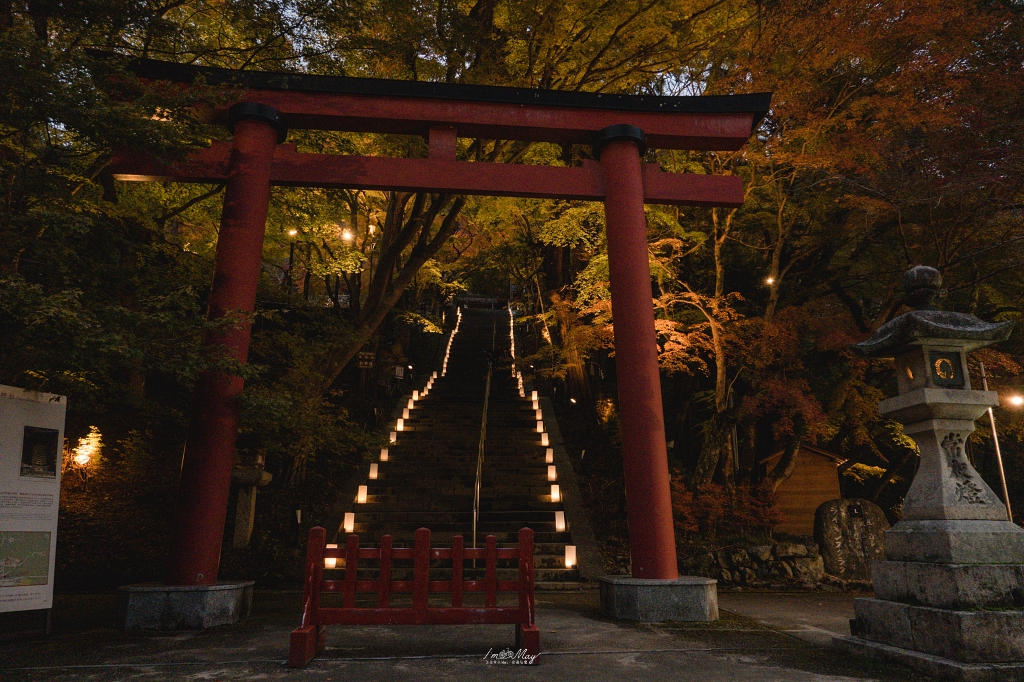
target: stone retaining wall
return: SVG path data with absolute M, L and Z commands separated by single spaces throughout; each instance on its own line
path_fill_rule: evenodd
M 706 553 L 680 562 L 680 568 L 682 572 L 716 578 L 722 586 L 770 587 L 775 586 L 812 586 L 822 583 L 834 584 L 844 582 L 826 575 L 822 557 L 816 544 L 784 542 L 771 545 L 726 548 L 713 553 Z

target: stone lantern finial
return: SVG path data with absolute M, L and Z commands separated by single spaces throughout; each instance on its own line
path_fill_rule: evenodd
M 904 275 L 902 281 L 902 286 L 905 293 L 904 301 L 909 305 L 918 310 L 927 310 L 936 309 L 932 302 L 938 294 L 942 283 L 942 277 L 940 271 L 929 266 L 919 265 L 907 271 Z

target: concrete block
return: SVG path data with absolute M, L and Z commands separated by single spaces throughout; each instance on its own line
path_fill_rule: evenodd
M 602 612 L 607 616 L 622 620 L 638 622 L 690 621 L 709 622 L 719 619 L 716 580 L 697 576 L 681 576 L 675 580 L 655 580 L 634 578 L 630 576 L 606 576 L 599 579 Z
M 127 630 L 195 630 L 236 623 L 250 614 L 254 587 L 254 581 L 240 582 L 223 582 L 212 585 L 190 586 L 171 586 L 154 583 L 147 583 L 123 586 L 118 589 L 119 619 L 122 627 Z
M 1024 661 L 1024 610 L 986 611 L 960 611 L 913 605 L 873 598 L 859 598 L 854 601 L 856 617 L 851 623 L 851 630 L 855 636 L 871 641 L 967 663 L 1003 663 Z
M 878 561 L 873 564 L 874 596 L 879 599 L 950 609 L 1013 608 L 1024 608 L 1024 564 L 941 564 L 914 562 Z
M 1024 564 L 1024 530 L 1005 520 L 903 520 L 884 533 L 886 559 L 893 561 L 905 561 L 962 564 Z

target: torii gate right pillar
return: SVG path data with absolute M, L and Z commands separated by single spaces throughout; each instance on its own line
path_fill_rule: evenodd
M 601 579 L 602 609 L 613 617 L 647 622 L 670 620 L 714 620 L 718 618 L 715 581 L 705 578 L 678 576 L 677 562 L 655 328 L 647 240 L 641 155 L 647 148 L 644 133 L 632 125 L 615 125 L 600 131 L 593 148 L 601 163 L 605 189 L 605 208 L 624 469 L 631 561 L 631 576 L 611 576 Z

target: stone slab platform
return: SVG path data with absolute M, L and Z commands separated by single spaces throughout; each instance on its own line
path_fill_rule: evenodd
M 251 581 L 240 582 L 221 582 L 213 585 L 193 586 L 171 586 L 155 583 L 147 583 L 123 586 L 118 589 L 119 624 L 126 630 L 197 630 L 237 623 L 250 614 L 255 583 Z
M 837 637 L 832 640 L 831 645 L 838 650 L 886 663 L 894 663 L 902 665 L 935 679 L 950 680 L 961 682 L 1024 682 L 1024 662 L 1004 664 L 980 663 L 966 663 L 924 653 L 873 642 L 856 637 Z
M 945 564 L 899 561 L 877 561 L 871 564 L 875 595 L 878 599 L 923 605 L 947 609 L 976 610 L 984 608 L 1019 609 L 1024 607 L 1024 564 Z
M 600 579 L 601 608 L 604 614 L 615 619 L 638 622 L 658 622 L 681 621 L 712 622 L 719 618 L 716 580 L 697 576 L 681 576 L 676 580 L 655 580 L 635 578 L 628 576 L 605 576 Z
M 983 610 L 961 611 L 920 606 L 872 598 L 859 598 L 854 601 L 856 617 L 851 623 L 853 634 L 866 640 L 888 644 L 898 648 L 916 651 L 967 663 L 1024 663 L 1024 610 Z

